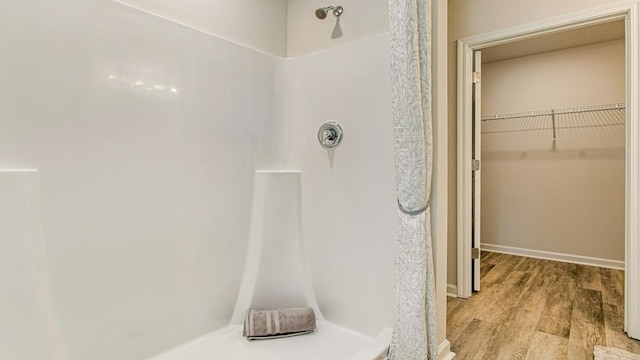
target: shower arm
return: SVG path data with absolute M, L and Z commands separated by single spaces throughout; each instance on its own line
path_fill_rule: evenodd
M 333 6 L 327 6 L 323 8 L 328 12 L 330 11 L 334 12 L 335 17 L 340 15 L 342 11 L 342 7 L 340 6 L 337 7 Z M 338 12 L 338 14 L 335 13 Z

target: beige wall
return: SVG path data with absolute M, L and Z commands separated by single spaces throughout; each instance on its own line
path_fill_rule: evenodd
M 561 1 L 547 0 L 531 2 L 516 2 L 508 0 L 488 0 L 484 1 L 462 0 L 449 0 L 448 23 L 449 54 L 448 63 L 448 115 L 449 121 L 448 156 L 449 178 L 448 237 L 449 241 L 448 252 L 448 284 L 455 284 L 457 280 L 456 241 L 457 234 L 456 207 L 457 198 L 456 193 L 457 176 L 456 171 L 457 152 L 456 99 L 456 40 L 470 36 L 511 27 L 610 4 L 616 1 L 598 0 L 573 0 Z
M 482 114 L 506 113 L 567 107 L 624 102 L 625 98 L 624 86 L 625 78 L 624 39 L 616 40 L 529 56 L 483 64 L 482 69 Z
M 558 116 L 556 150 L 552 151 L 552 135 L 550 118 L 527 121 L 520 119 L 485 121 L 483 125 L 482 148 L 482 243 L 487 244 L 562 253 L 620 261 L 624 261 L 624 218 L 625 190 L 624 133 L 623 112 L 619 111 L 616 120 L 602 120 L 603 112 L 571 116 Z M 533 110 L 624 102 L 624 40 L 619 40 L 490 63 L 483 65 L 482 100 L 483 114 L 495 114 Z M 595 125 L 594 127 L 568 129 L 562 127 Z
M 449 39 L 453 40 L 469 36 L 520 25 L 597 7 L 618 2 L 609 0 L 566 0 L 562 1 L 552 0 L 524 1 L 500 0 L 449 0 Z

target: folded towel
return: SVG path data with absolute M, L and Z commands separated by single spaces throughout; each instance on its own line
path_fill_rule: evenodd
M 311 333 L 315 330 L 316 326 L 315 314 L 312 308 L 307 307 L 305 308 L 290 308 L 271 310 L 260 310 L 250 309 L 247 313 L 244 325 L 243 334 L 248 340 L 263 339 L 268 339 L 293 336 Z

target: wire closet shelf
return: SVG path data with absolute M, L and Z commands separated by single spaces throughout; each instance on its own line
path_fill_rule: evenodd
M 557 136 L 556 129 L 590 128 L 625 125 L 625 103 L 614 103 L 612 104 L 594 105 L 564 108 L 486 115 L 482 115 L 482 133 L 491 134 L 525 131 L 552 130 L 552 140 L 556 140 Z

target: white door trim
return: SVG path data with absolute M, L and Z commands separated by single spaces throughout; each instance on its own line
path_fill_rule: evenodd
M 471 195 L 472 113 L 471 109 L 472 81 L 472 54 L 475 50 L 569 29 L 593 25 L 618 19 L 625 19 L 626 23 L 626 177 L 625 251 L 625 330 L 632 338 L 640 338 L 640 296 L 630 296 L 640 293 L 640 92 L 640 49 L 639 0 L 618 3 L 479 35 L 458 40 L 457 63 L 458 80 L 457 85 L 457 175 L 457 282 L 458 296 L 466 298 L 471 296 L 472 279 L 471 274 Z

